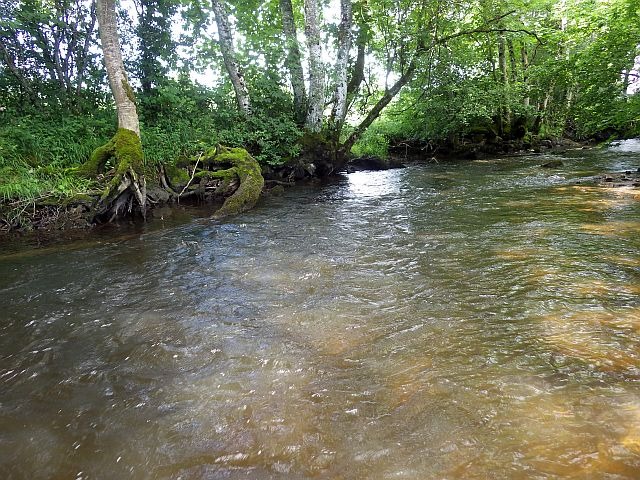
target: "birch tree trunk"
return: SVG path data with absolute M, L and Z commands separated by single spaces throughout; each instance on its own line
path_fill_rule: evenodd
M 246 81 L 238 63 L 233 43 L 233 37 L 228 19 L 229 14 L 222 0 L 212 0 L 212 5 L 217 26 L 219 39 L 219 43 L 225 66 L 228 73 L 234 89 L 238 106 L 241 112 L 248 116 L 252 114 L 251 103 Z
M 366 130 L 379 116 L 383 110 L 393 99 L 408 82 L 412 79 L 417 67 L 417 59 L 414 57 L 401 77 L 385 91 L 383 95 L 373 107 L 368 114 L 354 130 L 344 143 L 340 147 L 342 157 L 348 155 L 354 145 Z
M 341 0 L 341 19 L 338 36 L 338 48 L 336 64 L 336 84 L 334 98 L 334 104 L 332 109 L 330 125 L 336 143 L 339 139 L 340 131 L 345 120 L 347 105 L 348 81 L 347 71 L 349 56 L 352 40 L 351 32 L 352 22 L 352 7 L 351 0 Z
M 520 76 L 519 75 L 513 41 L 510 37 L 507 40 L 507 44 L 509 55 L 510 80 L 513 84 L 514 83 L 518 82 Z
M 115 0 L 98 0 L 96 13 L 99 25 L 99 33 L 109 82 L 116 106 L 118 119 L 118 127 L 133 131 L 139 136 L 140 130 L 134 95 L 129 83 L 124 67 L 119 39 L 117 31 L 117 19 L 115 5 Z
M 129 85 L 123 62 L 117 30 L 117 22 L 115 0 L 97 0 L 96 12 L 99 26 L 99 32 L 107 74 L 116 105 L 118 120 L 118 130 L 112 139 L 104 145 L 96 148 L 87 162 L 78 169 L 78 173 L 92 176 L 104 171 L 107 163 L 110 159 L 115 158 L 117 164 L 113 178 L 108 182 L 98 202 L 94 207 L 93 219 L 104 218 L 111 221 L 124 211 L 132 211 L 134 198 L 137 202 L 144 217 L 146 213 L 146 183 L 144 175 L 144 162 L 139 123 L 133 90 Z
M 523 72 L 522 77 L 525 88 L 526 94 L 523 100 L 523 104 L 526 108 L 530 106 L 530 98 L 528 92 L 529 92 L 528 77 L 529 60 L 528 55 L 527 49 L 524 44 L 521 48 L 521 56 L 522 70 Z
M 506 99 L 507 88 L 509 83 L 507 64 L 506 40 L 504 34 L 500 33 L 498 36 L 498 59 L 501 82 L 503 89 L 503 93 L 501 101 L 500 116 L 500 123 L 499 128 L 502 136 L 510 132 L 510 125 L 511 121 L 510 116 L 510 110 L 507 97 Z
M 366 49 L 366 36 L 362 29 L 360 29 L 356 41 L 357 49 L 357 53 L 352 75 L 347 86 L 347 93 L 349 97 L 357 93 L 364 78 L 365 59 Z M 347 103 L 349 103 L 348 99 Z
M 296 123 L 300 126 L 304 125 L 307 112 L 307 98 L 300 52 L 291 0 L 279 0 L 283 30 L 285 37 L 287 56 L 285 63 L 290 75 L 293 94 Z
M 538 104 L 538 111 L 534 121 L 532 129 L 533 133 L 537 135 L 540 134 L 541 128 L 545 121 L 544 116 L 548 108 L 552 98 L 554 92 L 555 86 L 555 81 L 552 81 L 541 104 Z
M 321 40 L 319 28 L 319 9 L 318 0 L 304 0 L 305 20 L 305 32 L 309 56 L 309 103 L 305 126 L 309 132 L 315 133 L 320 132 L 322 125 L 322 119 L 324 107 L 324 88 L 325 88 L 323 67 L 321 57 Z

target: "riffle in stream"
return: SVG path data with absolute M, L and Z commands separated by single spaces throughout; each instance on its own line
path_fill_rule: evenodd
M 637 190 L 593 187 L 575 180 L 604 171 L 639 167 L 638 153 L 578 152 L 563 159 L 565 167 L 551 171 L 539 168 L 541 157 L 420 165 L 401 170 L 353 173 L 323 186 L 293 187 L 282 197 L 267 198 L 253 211 L 220 224 L 205 218 L 164 224 L 158 219 L 140 232 L 0 255 L 0 477 L 7 479 L 157 479 L 220 478 L 465 479 L 640 478 L 640 207 Z

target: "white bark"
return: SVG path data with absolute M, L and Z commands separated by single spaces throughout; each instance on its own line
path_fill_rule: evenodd
M 511 122 L 510 108 L 506 96 L 506 91 L 509 81 L 507 66 L 506 49 L 506 40 L 504 34 L 500 33 L 498 37 L 498 60 L 501 77 L 501 82 L 504 89 L 501 100 L 500 119 L 500 135 L 504 134 Z
M 319 28 L 319 9 L 318 0 L 304 0 L 305 20 L 305 32 L 307 43 L 309 58 L 309 102 L 307 116 L 305 124 L 306 128 L 311 132 L 318 132 L 321 130 L 325 96 L 324 91 L 325 86 L 323 66 L 321 59 L 321 40 Z
M 238 106 L 241 111 L 246 115 L 251 115 L 252 111 L 250 98 L 247 86 L 246 80 L 239 66 L 233 43 L 233 36 L 228 18 L 229 14 L 222 0 L 212 0 L 212 5 L 217 26 L 219 39 L 219 43 L 225 66 L 228 73 L 234 89 Z
M 307 104 L 305 84 L 300 52 L 297 38 L 297 34 L 291 0 L 280 0 L 280 8 L 283 27 L 283 31 L 286 41 L 287 57 L 285 62 L 290 74 L 294 100 L 294 107 L 297 122 L 301 125 L 305 122 Z
M 118 120 L 118 127 L 134 131 L 139 136 L 140 130 L 134 95 L 129 83 L 124 67 L 117 29 L 117 19 L 115 5 L 115 0 L 98 0 L 96 13 L 99 25 L 99 31 L 107 74 L 116 105 Z
M 352 7 L 351 0 L 341 0 L 341 22 L 339 27 L 338 40 L 338 48 L 336 64 L 336 84 L 334 98 L 334 103 L 331 116 L 332 122 L 331 126 L 335 133 L 338 134 L 344 122 L 346 116 L 347 98 L 347 89 L 348 85 L 347 70 L 349 57 L 349 53 L 351 49 L 352 37 L 351 31 L 352 23 Z
M 127 77 L 124 67 L 117 29 L 117 19 L 115 5 L 115 0 L 97 0 L 96 9 L 96 14 L 99 26 L 99 33 L 109 82 L 115 101 L 118 119 L 118 128 L 133 131 L 142 155 L 142 150 L 140 142 L 140 129 L 134 94 Z M 118 179 L 119 184 L 115 188 L 110 181 L 99 203 L 114 209 L 114 218 L 118 213 L 119 208 L 118 199 L 125 190 L 131 189 L 140 206 L 143 217 L 146 217 L 146 184 L 143 172 L 135 170 L 143 163 L 143 157 L 135 159 L 129 158 L 120 160 L 128 163 L 126 172 L 121 172 L 119 164 L 114 180 Z M 116 140 L 119 135 L 126 135 L 119 131 L 111 142 L 111 154 L 118 156 L 118 149 L 121 148 Z

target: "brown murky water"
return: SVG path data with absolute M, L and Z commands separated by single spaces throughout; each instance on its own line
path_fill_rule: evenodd
M 553 172 L 538 168 L 541 157 L 412 167 L 404 170 L 350 174 L 328 185 L 290 189 L 284 197 L 265 199 L 257 210 L 222 225 L 206 219 L 149 225 L 146 230 L 69 245 L 14 253 L 0 258 L 0 477 L 8 479 L 287 479 L 310 478 L 361 479 L 640 479 L 640 203 L 625 191 L 574 186 L 574 180 L 605 168 L 616 170 L 640 166 L 639 155 L 613 152 L 579 153 L 564 159 L 566 167 Z

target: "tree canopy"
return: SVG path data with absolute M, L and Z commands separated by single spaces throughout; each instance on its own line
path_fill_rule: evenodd
M 556 136 L 598 140 L 639 134 L 640 104 L 637 64 L 640 40 L 640 4 L 634 0 L 478 0 L 459 2 L 405 0 L 394 2 L 375 0 L 215 0 L 122 0 L 118 6 L 119 27 L 125 66 L 136 95 L 146 164 L 172 164 L 206 146 L 218 143 L 245 148 L 264 165 L 279 165 L 303 155 L 311 143 L 327 150 L 327 173 L 351 153 L 384 153 L 390 142 L 411 140 L 416 142 L 455 141 L 475 137 L 509 139 Z M 94 148 L 110 139 L 116 116 L 99 45 L 95 0 L 6 0 L 0 9 L 0 168 L 31 169 L 51 164 L 70 166 L 82 164 Z

